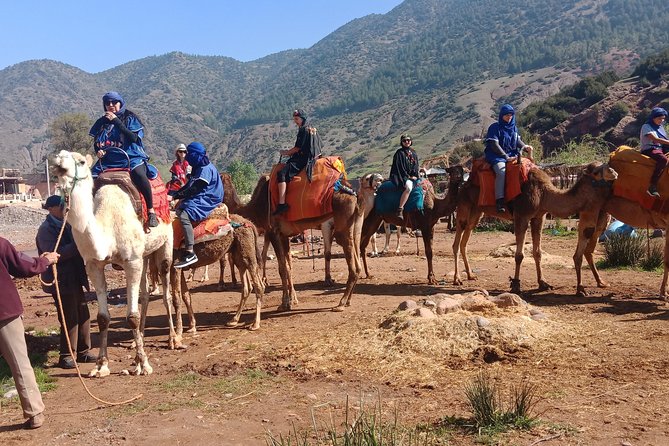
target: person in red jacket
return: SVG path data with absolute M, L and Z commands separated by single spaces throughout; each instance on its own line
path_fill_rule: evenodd
M 40 257 L 34 258 L 20 252 L 7 240 L 0 236 L 0 289 L 4 291 L 0 295 L 0 353 L 9 365 L 19 396 L 24 416 L 27 420 L 24 424 L 25 428 L 33 429 L 41 427 L 44 421 L 44 405 L 28 355 L 22 319 L 23 309 L 19 293 L 11 277 L 31 277 L 45 272 L 50 265 L 55 264 L 58 260 L 59 254 L 52 252 L 45 252 Z

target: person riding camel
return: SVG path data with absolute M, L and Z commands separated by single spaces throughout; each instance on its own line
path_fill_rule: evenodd
M 144 127 L 138 116 L 126 107 L 126 103 L 118 92 L 111 91 L 104 94 L 102 101 L 105 114 L 97 120 L 89 131 L 89 135 L 94 138 L 94 151 L 99 159 L 91 169 L 92 176 L 96 177 L 104 170 L 112 168 L 129 168 L 132 182 L 143 197 L 145 201 L 148 213 L 148 227 L 157 227 L 159 223 L 153 207 L 153 198 L 151 185 L 149 179 L 157 177 L 157 170 L 152 166 L 148 164 L 149 157 L 143 148 Z
M 176 147 L 175 154 L 175 160 L 170 168 L 171 178 L 167 185 L 167 190 L 175 191 L 184 186 L 188 180 L 188 176 L 191 172 L 192 168 L 185 159 L 187 152 L 187 147 L 182 143 Z
M 281 150 L 280 154 L 289 158 L 282 169 L 278 172 L 277 178 L 279 195 L 278 200 L 278 205 L 273 215 L 278 215 L 287 212 L 290 207 L 285 203 L 286 195 L 287 183 L 302 170 L 306 168 L 307 179 L 311 182 L 311 176 L 313 167 L 315 160 L 321 156 L 322 146 L 321 141 L 316 129 L 307 124 L 307 117 L 305 111 L 301 109 L 298 109 L 293 111 L 293 120 L 298 127 L 298 133 L 294 147 L 288 150 Z
M 178 203 L 176 214 L 183 228 L 184 235 L 185 251 L 183 257 L 174 263 L 174 268 L 184 268 L 197 262 L 198 258 L 194 251 L 194 232 L 192 222 L 198 222 L 205 219 L 222 203 L 224 194 L 223 185 L 220 175 L 213 163 L 209 162 L 204 145 L 199 142 L 192 142 L 187 147 L 186 160 L 192 168 L 189 180 L 184 186 L 177 191 L 170 191 L 169 194 L 172 198 L 182 200 Z
M 515 111 L 511 105 L 506 104 L 501 107 L 498 118 L 498 121 L 490 125 L 487 132 L 484 155 L 486 160 L 491 166 L 495 174 L 495 188 L 496 210 L 501 213 L 506 211 L 505 200 L 506 163 L 516 159 L 520 156 L 521 151 L 527 151 L 530 158 L 532 158 L 533 147 L 524 143 L 521 139 L 517 128 L 515 118 Z
M 647 192 L 652 197 L 659 198 L 660 195 L 657 189 L 657 184 L 661 175 L 667 166 L 668 160 L 666 153 L 669 152 L 669 138 L 663 124 L 667 118 L 668 113 L 664 108 L 656 107 L 652 109 L 647 121 L 643 125 L 640 132 L 641 153 L 653 159 L 656 163 Z
M 404 206 L 408 200 L 410 193 L 413 189 L 415 180 L 419 178 L 419 162 L 418 157 L 415 151 L 412 147 L 412 138 L 407 134 L 402 134 L 400 138 L 401 142 L 401 147 L 396 151 L 394 155 L 390 173 L 390 179 L 398 189 L 404 189 L 400 197 L 399 206 L 397 210 L 397 218 L 403 218 L 403 214 Z

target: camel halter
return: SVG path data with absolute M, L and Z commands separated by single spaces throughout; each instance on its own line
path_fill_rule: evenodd
M 94 395 L 89 389 L 82 377 L 80 368 L 73 351 L 63 308 L 58 281 L 57 263 L 52 264 L 54 279 L 51 283 L 46 283 L 40 278 L 40 282 L 47 286 L 55 285 L 55 287 L 59 313 L 65 333 L 69 354 L 73 358 L 78 378 L 88 395 L 94 400 L 106 406 L 117 406 L 127 404 L 143 397 L 143 394 L 139 394 L 127 400 L 119 402 L 110 402 L 102 399 Z M 64 210 L 63 223 L 52 252 L 57 252 L 67 221 L 67 217 L 70 209 L 69 206 L 68 194 L 65 196 L 67 205 Z M 70 194 L 76 184 L 77 180 L 82 178 L 77 178 L 77 169 L 75 164 L 75 175 L 72 187 L 69 190 Z

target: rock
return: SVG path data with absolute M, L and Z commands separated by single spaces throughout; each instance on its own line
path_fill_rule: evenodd
M 312 393 L 313 394 L 309 394 L 308 393 L 307 398 L 314 400 L 318 400 L 318 399 L 317 395 Z
M 432 309 L 436 307 L 436 303 L 432 300 L 425 300 L 424 305 L 426 307 Z
M 496 305 L 501 308 L 518 307 L 528 305 L 525 301 L 516 294 L 512 293 L 503 293 L 497 296 L 492 296 L 487 298 Z
M 481 294 L 474 294 L 469 296 L 462 300 L 461 305 L 462 309 L 473 312 L 483 311 L 489 309 L 495 308 L 496 305 Z
M 459 310 L 461 307 L 460 301 L 449 297 L 446 297 L 439 301 L 436 307 L 436 312 L 438 315 L 442 315 Z
M 536 321 L 543 320 L 547 319 L 547 318 L 546 314 L 539 312 L 536 313 L 531 315 L 531 319 Z
M 488 319 L 482 316 L 478 316 L 476 319 L 477 326 L 481 328 L 489 326 L 491 323 Z
M 411 300 L 406 300 L 401 303 L 398 307 L 398 309 L 402 311 L 407 310 L 414 310 L 418 308 L 418 304 L 415 301 Z
M 415 316 L 423 318 L 432 319 L 437 317 L 435 313 L 431 310 L 427 308 L 417 308 L 414 314 Z
M 11 387 L 3 396 L 3 398 L 7 399 L 11 399 L 17 397 L 18 397 L 18 392 L 16 388 L 15 387 Z
M 49 316 L 49 312 L 45 310 L 39 310 L 35 312 L 35 315 L 38 317 L 47 317 Z

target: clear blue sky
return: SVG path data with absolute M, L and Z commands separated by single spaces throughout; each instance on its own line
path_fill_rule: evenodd
M 0 69 L 24 61 L 34 59 L 51 59 L 69 64 L 91 73 L 99 72 L 136 59 L 178 51 L 190 54 L 226 56 L 242 61 L 249 61 L 287 49 L 308 48 L 330 33 L 352 20 L 373 13 L 384 14 L 399 4 L 403 0 L 308 0 L 294 1 L 270 0 L 183 0 L 179 1 L 135 0 L 116 1 L 80 0 L 45 1 L 41 0 L 3 0 L 0 9 L 2 24 L 2 49 L 0 53 Z

